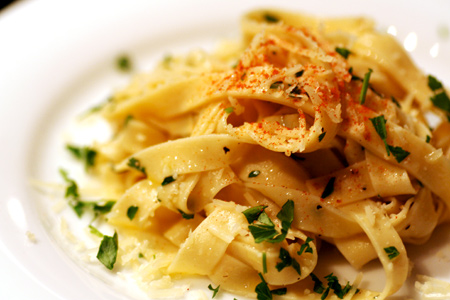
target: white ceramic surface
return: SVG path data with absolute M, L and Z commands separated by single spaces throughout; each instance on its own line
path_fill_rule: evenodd
M 67 253 L 58 236 L 54 221 L 49 215 L 42 197 L 37 197 L 30 184 L 30 179 L 35 178 L 47 181 L 59 180 L 57 169 L 65 159 L 62 149 L 71 120 L 91 106 L 104 100 L 113 89 L 123 85 L 128 77 L 114 70 L 114 59 L 119 54 L 125 52 L 131 55 L 138 70 L 148 70 L 155 61 L 168 53 L 177 53 L 201 46 L 209 49 L 221 38 L 238 36 L 238 21 L 243 12 L 256 7 L 277 7 L 326 15 L 363 15 L 373 17 L 383 30 L 391 29 L 404 44 L 420 67 L 450 86 L 450 1 L 393 1 L 389 0 L 367 1 L 297 1 L 239 0 L 217 1 L 198 0 L 188 1 L 165 0 L 161 1 L 133 0 L 129 1 L 85 0 L 77 1 L 41 0 L 20 2 L 0 13 L 0 133 L 2 161 L 0 171 L 0 299 L 62 299 L 66 300 L 93 299 L 126 299 L 131 292 L 111 287 L 111 283 L 120 287 L 110 275 L 98 280 L 98 272 L 80 263 Z M 411 247 L 411 255 L 416 261 L 416 271 L 450 280 L 450 250 L 447 227 L 441 227 L 426 247 Z M 35 243 L 27 237 L 31 232 L 37 238 Z

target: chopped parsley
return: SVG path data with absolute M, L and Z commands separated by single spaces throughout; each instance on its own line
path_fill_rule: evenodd
M 338 278 L 332 273 L 324 277 L 328 282 L 326 288 L 320 279 L 315 275 L 311 272 L 310 276 L 314 282 L 314 292 L 319 293 L 317 294 L 322 294 L 321 299 L 322 300 L 324 300 L 328 295 L 330 291 L 333 291 L 336 296 L 340 299 L 344 299 L 342 298 L 351 290 L 352 286 L 351 286 L 348 281 L 346 285 L 343 289 L 339 282 Z
M 443 84 L 437 79 L 431 75 L 429 75 L 428 78 L 428 85 L 431 90 L 432 90 L 434 95 L 430 98 L 434 106 L 442 110 L 447 114 L 447 119 L 448 117 L 450 121 L 450 118 L 448 114 L 450 114 L 450 99 L 444 88 Z
M 264 17 L 263 15 L 265 21 L 269 23 L 275 23 L 279 22 L 279 19 L 275 16 L 271 14 L 266 13 L 265 15 L 264 13 Z
M 255 171 L 251 171 L 248 176 L 249 178 L 253 178 L 258 176 L 260 173 L 260 171 L 258 170 L 253 170 Z
M 231 150 L 229 148 L 225 147 L 223 147 L 224 153 L 226 154 Z
M 286 267 L 292 266 L 300 276 L 301 274 L 301 269 L 299 264 L 296 259 L 291 257 L 289 252 L 283 248 L 280 248 L 279 257 L 281 260 L 281 262 L 277 263 L 276 268 L 279 272 L 285 268 Z
M 365 103 L 366 94 L 369 86 L 369 82 L 371 74 L 373 71 L 373 70 L 369 68 L 369 70 L 365 75 L 363 79 L 361 91 L 359 99 L 359 101 L 361 105 Z
M 260 277 L 262 282 L 257 285 L 255 289 L 255 291 L 257 295 L 257 300 L 271 300 L 273 299 L 272 294 L 279 295 L 285 295 L 287 291 L 287 289 L 286 288 L 282 288 L 273 290 L 270 290 L 262 274 L 258 273 L 259 277 Z
M 386 152 L 389 157 L 391 152 L 392 153 L 398 163 L 399 163 L 405 159 L 405 158 L 411 153 L 399 147 L 395 147 L 390 145 L 388 145 L 387 141 L 386 120 L 383 115 L 381 115 L 370 119 L 376 131 L 385 144 Z
M 324 132 L 320 134 L 318 138 L 319 142 L 321 142 L 325 136 L 326 134 L 326 132 Z
M 175 181 L 175 178 L 172 176 L 168 176 L 167 178 L 166 176 L 161 184 L 163 186 L 164 186 L 171 183 Z
M 426 137 L 426 143 L 430 143 L 431 139 L 431 137 L 432 136 L 428 135 Z
M 336 47 L 335 50 L 336 52 L 346 59 L 347 59 L 350 54 L 352 53 L 351 51 L 343 47 Z
M 336 177 L 331 177 L 328 182 L 323 191 L 321 197 L 323 199 L 331 195 L 334 191 L 334 185 Z
M 144 257 L 143 253 L 140 252 L 138 255 L 139 258 L 141 258 L 145 259 L 145 255 Z
M 95 235 L 101 238 L 104 236 L 98 229 L 91 225 L 87 226 L 90 228 L 90 232 Z
M 262 260 L 263 272 L 264 274 L 267 273 L 267 257 L 266 252 L 263 252 L 262 255 Z
M 213 297 L 214 299 L 217 294 L 219 290 L 220 286 L 220 285 L 215 288 L 214 289 L 210 283 L 208 286 L 209 291 L 210 290 L 213 291 L 212 299 Z
M 130 58 L 126 55 L 122 55 L 118 57 L 116 61 L 116 65 L 119 70 L 122 71 L 126 72 L 131 70 L 132 68 L 132 64 Z
M 308 237 L 307 237 L 306 241 L 301 245 L 300 250 L 296 253 L 299 255 L 301 255 L 303 252 L 308 253 L 313 253 L 313 249 L 310 246 L 310 242 L 314 241 L 313 240 L 312 238 Z
M 232 107 L 228 107 L 223 110 L 228 114 L 231 114 L 234 110 L 234 108 Z
M 304 74 L 304 70 L 301 70 L 295 73 L 295 77 L 300 77 Z
M 385 248 L 384 249 L 384 250 L 388 256 L 389 259 L 391 260 L 398 256 L 400 254 L 396 247 L 392 246 Z
M 128 162 L 128 166 L 137 170 L 144 174 L 145 176 L 147 175 L 146 172 L 145 167 L 141 166 L 141 165 L 140 161 L 132 157 L 131 157 Z
M 252 207 L 243 211 L 243 213 L 247 220 L 249 224 L 250 224 L 257 220 L 259 217 L 264 211 L 267 206 L 255 206 L 257 207 Z
M 259 213 L 256 224 L 252 222 L 248 227 L 254 238 L 256 243 L 267 242 L 274 243 L 278 243 L 284 240 L 291 225 L 293 221 L 294 215 L 294 203 L 292 200 L 288 200 L 283 206 L 277 215 L 277 217 L 282 223 L 281 234 L 275 229 L 275 225 L 269 217 L 264 211 Z M 251 220 L 255 215 L 254 210 L 252 215 Z M 246 216 L 248 221 L 250 219 Z
M 140 207 L 134 206 L 130 206 L 127 210 L 127 216 L 131 222 L 132 219 L 133 220 L 139 208 Z
M 270 89 L 277 89 L 284 83 L 281 81 L 277 81 L 275 82 L 270 85 Z
M 182 216 L 185 219 L 193 219 L 195 215 L 193 214 L 188 214 L 183 211 L 179 209 L 178 210 L 178 211 Z
M 118 237 L 116 231 L 113 236 L 103 236 L 103 240 L 102 240 L 97 254 L 97 258 L 104 266 L 110 270 L 112 270 L 116 261 L 118 248 Z
M 66 148 L 73 156 L 80 160 L 84 162 L 85 166 L 86 169 L 90 167 L 94 166 L 97 153 L 96 151 L 91 148 L 86 146 L 84 147 L 79 147 L 72 145 L 67 145 Z
M 410 152 L 409 152 L 405 150 L 400 147 L 396 146 L 396 147 L 389 145 L 388 146 L 390 151 L 394 156 L 397 162 L 399 163 L 405 159 L 409 154 L 410 156 Z
M 104 214 L 110 212 L 112 208 L 116 202 L 117 201 L 111 200 L 107 201 L 102 205 L 98 203 L 94 203 L 93 206 L 93 208 L 94 212 Z
M 401 108 L 401 106 L 399 102 L 397 101 L 395 97 L 391 96 L 391 99 L 394 104 L 397 104 L 395 105 L 399 108 Z

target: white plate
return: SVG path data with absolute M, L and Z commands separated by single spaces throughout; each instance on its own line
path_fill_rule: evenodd
M 123 84 L 128 78 L 114 70 L 114 58 L 122 52 L 129 53 L 138 69 L 143 70 L 150 68 L 155 61 L 168 53 L 179 52 L 200 46 L 211 48 L 220 38 L 238 36 L 238 21 L 243 12 L 256 7 L 278 7 L 324 15 L 350 15 L 361 14 L 373 17 L 384 30 L 390 29 L 409 50 L 417 64 L 428 73 L 433 74 L 450 85 L 450 17 L 450 1 L 425 1 L 296 1 L 239 0 L 217 1 L 198 0 L 192 1 L 110 1 L 104 0 L 80 1 L 42 0 L 20 2 L 0 13 L 0 135 L 2 143 L 0 154 L 2 161 L 0 172 L 0 250 L 4 253 L 0 260 L 0 299 L 7 299 L 45 299 L 127 299 L 125 288 L 120 292 L 110 286 L 111 278 L 107 277 L 101 280 L 89 273 L 96 272 L 71 259 L 55 233 L 56 229 L 29 183 L 30 177 L 50 181 L 60 180 L 57 170 L 61 161 L 64 138 L 62 134 L 70 120 L 91 106 L 99 103 L 107 97 L 113 89 Z M 438 229 L 431 242 L 421 247 L 411 247 L 411 257 L 415 259 L 417 272 L 450 280 L 450 250 L 447 226 Z M 38 241 L 32 242 L 26 233 L 33 233 Z M 25 273 L 30 277 L 17 278 Z

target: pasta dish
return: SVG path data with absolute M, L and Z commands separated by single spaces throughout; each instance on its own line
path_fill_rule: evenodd
M 274 10 L 255 10 L 242 17 L 242 40 L 238 42 L 225 41 L 214 52 L 193 51 L 183 56 L 166 56 L 151 73 L 135 75 L 127 87 L 117 92 L 95 113 L 108 121 L 114 133 L 111 141 L 89 145 L 69 145 L 68 150 L 85 161 L 87 174 L 97 186 L 91 194 L 78 185 L 67 170 L 60 171 L 67 185 L 66 196 L 77 215 L 92 214 L 96 217 L 88 226 L 99 243 L 97 258 L 107 269 L 127 268 L 137 275 L 137 280 L 154 298 L 159 295 L 155 288 L 162 290 L 171 286 L 173 277 L 206 276 L 212 281 L 209 287 L 215 297 L 220 291 L 260 299 L 385 299 L 403 286 L 412 267 L 404 244 L 424 244 L 437 226 L 448 219 L 450 200 L 450 100 L 442 83 L 435 76 L 422 74 L 392 35 L 378 32 L 371 20 L 360 18 L 326 19 Z M 325 244 L 334 246 L 354 268 L 359 269 L 376 258 L 381 262 L 386 278 L 384 290 L 372 291 L 360 286 L 363 274 L 347 282 L 332 274 L 320 274 L 314 271 Z M 107 224 L 113 234 L 105 234 L 99 227 Z M 86 201 L 93 195 L 101 200 Z

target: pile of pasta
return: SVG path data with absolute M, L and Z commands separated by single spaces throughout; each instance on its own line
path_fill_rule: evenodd
M 325 19 L 274 10 L 257 10 L 242 17 L 242 42 L 225 42 L 210 55 L 198 49 L 184 56 L 167 56 L 152 73 L 136 75 L 127 87 L 117 92 L 100 113 L 111 125 L 115 134 L 109 142 L 93 145 L 98 152 L 92 175 L 100 179 L 104 196 L 118 199 L 106 221 L 117 230 L 119 242 L 118 265 L 135 265 L 145 283 L 170 277 L 201 275 L 209 277 L 213 285 L 237 295 L 270 299 L 274 293 L 283 299 L 364 299 L 375 296 L 380 300 L 399 291 L 407 277 L 411 267 L 404 243 L 421 244 L 428 240 L 436 226 L 448 219 L 447 209 L 450 204 L 450 126 L 446 112 L 429 100 L 439 92 L 430 88 L 430 79 L 419 70 L 392 36 L 376 31 L 372 21 L 364 18 Z M 325 278 L 314 273 L 324 242 L 335 246 L 351 265 L 358 269 L 374 259 L 379 259 L 385 271 L 386 283 L 383 291 L 369 291 L 358 286 L 360 278 L 350 284 L 338 283 L 332 275 Z M 432 129 L 427 118 L 430 113 L 439 120 Z M 132 218 L 126 213 L 130 207 L 138 208 Z M 142 257 L 152 262 L 142 267 Z

